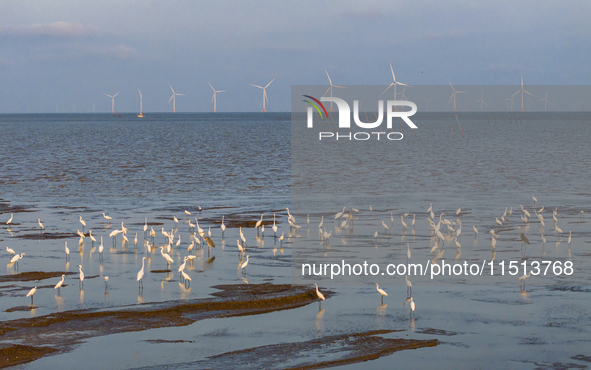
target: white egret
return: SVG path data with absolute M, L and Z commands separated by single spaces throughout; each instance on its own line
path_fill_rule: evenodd
M 31 305 L 33 305 L 33 296 L 36 291 L 37 291 L 37 287 L 32 288 L 27 294 L 26 297 L 31 297 Z
M 343 207 L 343 210 L 335 214 L 335 220 L 341 217 L 344 213 L 346 209 L 346 207 Z
M 166 260 L 167 264 L 167 271 L 168 269 L 170 264 L 173 263 L 174 263 L 174 261 L 170 256 L 170 255 L 164 252 L 164 247 L 157 247 L 160 249 L 162 257 Z
M 411 253 L 409 243 L 407 243 L 407 259 L 410 260 L 411 258 Z
M 572 239 L 572 231 L 570 231 L 569 234 L 568 241 L 567 241 L 569 245 L 570 246 Z
M 7 224 L 9 228 L 12 223 L 14 214 L 11 214 L 11 215 L 9 219 L 6 223 L 6 226 Z
M 134 247 L 137 246 L 138 239 L 137 235 L 138 235 L 136 232 L 134 239 Z M 180 236 L 179 237 L 180 239 Z
M 411 296 L 410 300 L 411 316 L 413 316 L 416 308 L 416 305 L 412 297 Z
M 226 216 L 222 216 L 222 222 L 220 227 L 222 231 L 222 238 L 224 234 L 224 233 L 226 229 L 226 227 L 224 223 L 224 217 Z
M 475 225 L 473 225 L 473 227 L 475 238 L 478 233 L 478 231 Z
M 14 255 L 15 253 L 16 252 L 12 249 L 8 247 L 5 247 L 6 251 L 11 255 Z
M 83 228 L 83 232 L 86 225 L 86 222 L 83 220 L 81 216 L 79 216 L 79 222 L 82 224 Z
M 179 233 L 178 238 L 178 239 L 175 245 L 178 248 L 180 248 L 181 240 L 181 236 Z
M 496 223 L 501 226 L 504 224 L 497 218 L 496 219 Z
M 108 289 L 108 284 L 109 276 L 104 276 L 105 287 L 105 291 L 109 290 Z
M 142 267 L 140 271 L 137 274 L 138 288 L 143 288 L 143 284 L 144 268 L 144 264 L 147 257 L 143 257 L 142 260 Z
M 458 241 L 456 236 L 455 239 L 455 244 L 457 248 L 461 248 L 461 245 Z
M 65 242 L 65 246 L 66 260 L 68 260 L 69 259 L 70 251 L 67 245 L 67 242 Z
M 430 203 L 430 207 L 428 208 L 426 212 L 429 214 L 432 210 L 432 203 Z
M 104 248 L 103 243 L 103 238 L 101 235 L 101 242 L 98 249 L 99 255 L 99 260 L 102 261 L 103 259 L 103 252 Z
M 261 214 L 261 216 L 260 220 L 257 221 L 255 225 L 255 229 L 257 230 L 257 235 L 259 230 L 258 229 L 261 225 L 263 221 L 263 216 L 265 215 Z
M 174 216 L 173 215 L 173 220 L 177 226 L 178 228 L 178 224 L 179 220 Z
M 456 215 L 459 215 L 461 212 L 461 208 L 458 208 L 456 212 Z
M 408 296 L 412 296 L 412 283 L 405 274 L 405 280 L 407 288 L 407 294 Z
M 102 216 L 106 219 L 107 223 L 110 223 L 112 218 L 110 216 L 106 216 L 104 212 L 103 211 Z
M 316 294 L 319 300 L 325 300 L 325 296 L 320 292 L 317 284 L 314 284 L 316 288 Z
M 556 225 L 555 224 L 555 229 L 557 233 L 563 233 L 563 230 L 559 227 Z
M 80 265 L 78 265 L 79 273 L 79 286 L 81 283 L 81 289 L 83 289 L 84 274 L 82 270 L 82 266 Z
M 496 240 L 494 236 L 492 237 L 491 238 L 491 244 L 492 248 L 496 248 Z
M 55 285 L 54 289 L 58 289 L 58 295 L 60 294 L 61 286 L 63 285 L 66 275 L 64 274 L 63 273 L 61 277 L 61 281 L 60 281 Z
M 185 281 L 185 285 L 187 280 L 188 282 L 189 280 L 189 286 L 190 284 L 191 279 L 189 275 L 183 271 L 180 271 L 180 272 L 183 277 Z
M 538 200 L 534 195 L 533 193 L 532 195 L 532 199 L 534 202 L 534 206 L 536 204 Z
M 388 296 L 388 294 L 382 289 L 380 289 L 378 284 L 376 282 L 375 286 L 376 284 L 376 288 L 378 292 L 379 294 L 380 292 L 381 298 L 381 302 L 383 305 L 383 298 L 384 296 Z
M 387 230 L 389 229 L 389 228 L 387 224 L 383 221 L 382 220 L 382 225 L 386 231 Z
M 309 226 L 310 222 L 310 218 L 308 213 L 307 215 L 307 223 Z
M 96 239 L 91 233 L 91 230 L 89 230 L 89 238 L 90 238 L 92 242 L 92 246 L 94 246 L 94 241 L 95 243 Z
M 404 228 L 407 228 L 408 226 L 405 222 L 402 215 L 400 216 L 401 218 L 401 222 Z
M 44 228 L 44 226 L 39 218 L 38 219 L 38 224 L 42 231 Z
M 281 244 L 282 246 L 282 242 L 284 239 L 284 232 L 282 232 L 282 234 L 279 238 L 278 240 Z
M 240 242 L 241 241 L 237 240 L 237 245 L 239 252 L 239 256 L 243 254 L 244 253 L 244 249 L 240 243 Z
M 147 217 L 145 217 L 145 223 L 143 227 L 144 234 L 144 238 L 148 237 L 147 236 L 147 227 L 148 229 L 147 221 Z
M 186 210 L 184 211 L 186 215 L 190 215 L 192 214 L 188 211 Z
M 319 229 L 323 227 L 323 222 L 324 216 L 322 216 L 321 219 L 321 221 L 318 225 L 318 227 Z
M 249 255 L 246 256 L 246 261 L 242 263 L 243 264 L 239 267 L 241 268 L 243 273 L 244 273 L 247 271 L 245 270 L 249 262 Z
M 531 215 L 528 211 L 524 209 L 522 205 L 520 205 L 520 208 L 522 211 L 528 218 L 532 216 Z
M 25 255 L 26 257 L 26 253 L 22 253 L 19 255 L 20 254 L 16 254 L 11 258 L 10 263 L 11 264 L 15 264 L 15 267 L 18 267 L 19 263 L 17 262 L 24 257 Z
M 411 223 L 411 226 L 414 226 L 416 222 L 416 214 L 413 214 L 413 219 Z

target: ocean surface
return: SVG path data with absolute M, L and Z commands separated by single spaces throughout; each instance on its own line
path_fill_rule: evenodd
M 169 365 L 174 368 L 191 368 L 191 362 L 230 351 L 370 330 L 402 330 L 389 336 L 441 340 L 437 347 L 403 351 L 368 362 L 344 366 L 350 368 L 390 368 L 392 363 L 420 368 L 554 368 L 591 366 L 591 330 L 590 195 L 591 121 L 581 122 L 581 113 L 497 113 L 452 113 L 419 113 L 413 117 L 420 129 L 392 128 L 405 133 L 401 141 L 318 140 L 318 128 L 312 131 L 286 113 L 184 114 L 148 114 L 141 120 L 134 115 L 84 114 L 0 115 L 0 248 L 28 254 L 19 261 L 18 271 L 77 271 L 80 264 L 87 277 L 81 290 L 76 274 L 68 276 L 59 296 L 53 288 L 59 277 L 38 282 L 0 283 L 0 318 L 4 321 L 77 309 L 119 307 L 133 304 L 209 297 L 218 284 L 277 283 L 316 284 L 335 293 L 322 304 L 253 316 L 203 320 L 187 326 L 95 337 L 70 351 L 21 366 L 28 369 L 40 369 L 65 363 L 74 368 L 92 362 L 115 369 Z M 388 264 L 437 264 L 444 260 L 450 263 L 494 263 L 498 272 L 493 276 L 411 277 L 416 312 L 411 317 L 405 276 L 301 276 L 302 263 L 377 263 L 382 269 Z M 530 275 L 521 286 L 522 267 L 517 275 L 498 275 L 499 262 L 525 263 L 529 273 L 532 261 L 573 262 L 573 274 Z M 196 219 L 218 246 L 213 249 L 195 247 L 196 261 L 185 269 L 193 279 L 190 286 L 180 283 L 176 269 L 189 252 L 189 224 Z M 171 252 L 173 273 L 150 272 L 168 268 L 159 250 L 145 251 L 143 227 L 145 219 L 156 232 L 155 246 L 165 243 L 161 231 L 176 229 L 182 244 Z M 259 219 L 262 213 L 266 222 L 264 235 L 244 226 L 251 262 L 243 274 L 236 245 L 240 227 Z M 427 219 L 430 203 L 435 214 L 434 222 L 447 218 L 454 231 L 442 226 L 443 240 L 437 240 Z M 107 236 L 123 223 L 128 229 L 129 245 Z M 75 232 L 82 229 L 81 216 L 98 242 L 85 238 L 81 246 Z M 148 256 L 142 294 L 135 279 L 144 256 Z M 37 283 L 33 310 L 9 310 L 31 304 L 25 294 Z M 7 265 L 4 276 L 18 273 L 7 252 L 2 252 Z M 287 224 L 287 207 L 296 219 L 297 228 Z M 388 292 L 382 303 L 374 283 Z M 345 207 L 349 222 L 334 216 Z M 279 230 L 275 238 L 271 225 L 274 213 Z M 102 236 L 105 249 L 102 259 L 97 250 Z M 320 350 L 310 361 L 331 355 Z M 223 216 L 228 228 L 222 237 L 220 227 Z M 525 223 L 520 205 L 532 215 Z M 496 246 L 492 248 L 490 229 L 496 232 Z M 64 242 L 70 247 L 70 261 L 66 261 Z M 530 242 L 523 245 L 517 225 Z M 513 210 L 498 225 L 506 207 Z M 161 345 L 149 341 L 161 339 L 172 341 Z M 13 227 L 4 225 L 14 212 Z M 544 217 L 545 227 L 538 221 L 537 212 Z M 102 216 L 103 212 L 113 218 L 109 224 Z M 277 368 L 297 365 L 278 362 Z M 68 232 L 75 236 L 51 238 Z M 102 277 L 109 276 L 107 291 Z M 554 226 L 552 210 L 559 220 Z

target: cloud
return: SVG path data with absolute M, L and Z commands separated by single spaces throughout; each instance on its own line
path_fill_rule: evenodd
M 60 21 L 56 22 L 29 25 L 27 26 L 0 26 L 0 35 L 32 36 L 47 36 L 59 38 L 72 38 L 95 35 L 99 33 L 97 29 L 90 27 L 86 27 L 79 23 L 72 23 Z

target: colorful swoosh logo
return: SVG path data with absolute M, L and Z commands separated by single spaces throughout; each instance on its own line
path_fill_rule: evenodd
M 307 103 L 308 103 L 314 107 L 318 112 L 319 113 L 321 118 L 324 118 L 320 109 L 320 106 L 324 112 L 326 118 L 328 116 L 327 113 L 327 112 L 323 104 L 317 99 L 311 96 L 307 95 L 303 95 L 303 96 L 308 98 L 314 101 L 314 102 L 306 100 L 302 100 Z

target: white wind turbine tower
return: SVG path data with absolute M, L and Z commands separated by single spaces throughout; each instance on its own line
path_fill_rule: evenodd
M 412 87 L 410 86 L 400 82 L 396 81 L 391 62 L 390 61 L 390 66 L 393 79 L 393 83 L 391 83 L 388 87 L 381 95 L 383 95 L 390 87 L 394 86 L 394 98 L 396 101 L 397 97 L 396 88 L 397 85 L 401 85 L 407 87 Z M 397 110 L 396 108 L 395 106 L 395 110 Z
M 481 113 L 483 110 L 483 103 L 486 107 L 488 111 L 487 104 L 483 99 L 483 94 L 482 94 L 480 99 L 476 101 L 477 103 L 480 102 L 481 108 Z
M 141 92 L 138 87 L 138 91 L 140 96 L 140 112 L 137 116 L 137 117 L 142 118 L 144 117 L 143 112 L 143 96 Z
M 539 100 L 540 101 L 544 101 L 545 112 L 546 110 L 547 112 L 547 104 L 549 104 L 550 103 L 547 98 L 548 92 L 547 92 L 544 98 Z
M 325 67 L 325 71 L 327 75 L 329 82 L 330 86 L 325 93 L 324 96 L 330 91 L 330 96 L 332 99 L 333 95 L 333 87 L 338 88 L 347 88 L 343 86 L 333 85 L 330 77 Z M 329 108 L 328 112 L 334 112 L 333 106 L 333 102 L 331 101 L 330 106 L 330 110 Z
M 463 91 L 456 91 L 451 83 L 451 82 L 448 81 L 453 91 L 451 96 L 448 102 L 448 105 L 453 99 L 453 111 L 457 111 L 456 108 L 456 94 L 459 93 L 466 93 Z
M 266 101 L 268 102 L 267 94 L 266 93 L 266 88 L 277 78 L 275 78 L 264 87 L 258 86 L 259 85 L 249 84 L 255 87 L 259 88 L 263 90 L 263 95 L 262 108 L 262 112 L 267 112 L 265 107 L 266 107 L 265 103 Z
M 521 111 L 524 111 L 523 101 L 524 96 L 523 93 L 526 93 L 533 97 L 534 95 L 530 93 L 525 90 L 524 91 L 523 84 L 523 78 L 521 75 L 521 89 L 514 93 L 512 97 L 518 94 L 519 93 L 521 93 Z
M 114 95 L 104 94 L 105 95 L 109 97 L 111 97 L 112 101 L 112 113 L 114 114 L 115 110 L 114 112 L 114 98 L 121 92 L 119 92 Z
M 213 94 L 212 101 L 214 105 L 214 112 L 218 111 L 217 110 L 217 96 L 216 94 L 218 93 L 225 92 L 228 90 L 224 90 L 216 91 L 210 83 L 208 81 L 209 86 L 212 88 L 213 92 Z
M 171 89 L 173 94 L 169 100 L 169 104 L 172 99 L 173 105 L 173 112 L 176 112 L 175 99 L 176 96 L 183 96 L 186 94 L 175 93 L 170 83 L 169 84 L 169 85 Z
M 423 98 L 421 99 L 425 100 L 426 104 L 426 111 L 430 110 L 429 109 L 429 102 L 432 98 L 427 99 Z

